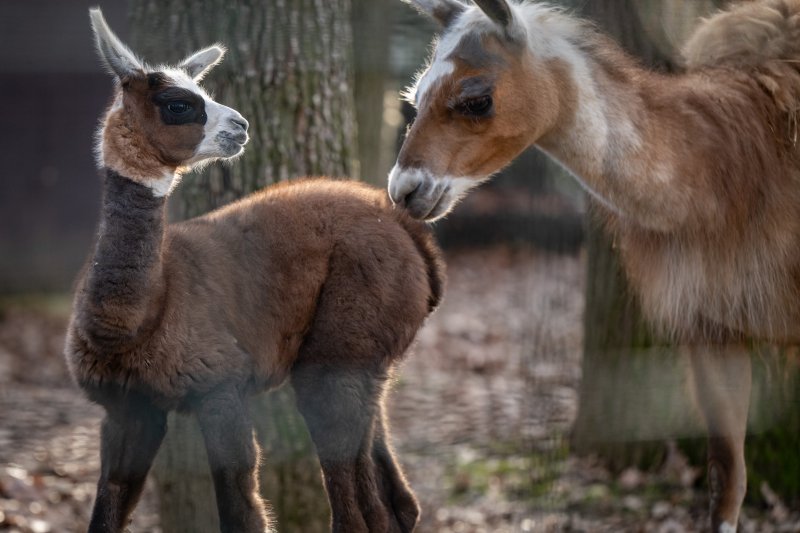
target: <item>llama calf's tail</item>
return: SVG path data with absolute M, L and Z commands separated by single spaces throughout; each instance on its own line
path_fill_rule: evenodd
M 690 69 L 714 66 L 749 67 L 758 67 L 772 61 L 789 61 L 800 60 L 800 0 L 759 0 L 737 3 L 702 22 L 687 42 L 682 51 L 686 66 Z
M 430 292 L 428 300 L 429 312 L 435 310 L 442 300 L 446 278 L 446 269 L 441 250 L 436 242 L 431 230 L 426 224 L 413 219 L 404 212 L 399 212 L 398 217 L 402 225 L 412 239 L 416 247 L 426 264 Z

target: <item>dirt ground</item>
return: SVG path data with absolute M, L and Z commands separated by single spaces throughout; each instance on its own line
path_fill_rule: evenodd
M 419 531 L 465 533 L 577 531 L 589 532 L 616 531 L 671 533 L 702 531 L 707 520 L 705 491 L 700 470 L 690 466 L 674 448 L 659 472 L 645 473 L 630 469 L 615 477 L 589 458 L 575 458 L 569 454 L 568 433 L 576 414 L 581 357 L 584 268 L 581 256 L 543 254 L 528 249 L 497 248 L 449 253 L 449 281 L 445 302 L 420 333 L 418 340 L 396 380 L 389 400 L 395 447 L 424 510 Z M 85 401 L 69 380 L 61 356 L 67 309 L 65 301 L 49 302 L 47 308 L 22 302 L 4 308 L 0 315 L 0 531 L 45 533 L 79 531 L 86 526 L 99 466 L 98 435 L 101 410 Z M 788 509 L 766 486 L 761 489 L 770 507 L 744 509 L 742 532 L 800 532 L 800 511 Z M 159 532 L 155 491 L 148 490 L 137 511 L 130 531 Z

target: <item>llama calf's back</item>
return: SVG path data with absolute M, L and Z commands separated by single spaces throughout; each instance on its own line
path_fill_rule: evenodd
M 238 381 L 252 391 L 282 383 L 299 357 L 312 357 L 323 363 L 326 349 L 359 365 L 387 365 L 404 353 L 424 319 L 440 300 L 444 274 L 440 253 L 425 225 L 392 208 L 384 192 L 357 183 L 327 180 L 305 180 L 272 187 L 205 216 L 167 227 L 163 250 L 164 279 L 166 287 L 158 327 L 144 342 L 113 358 L 82 346 L 72 365 L 83 385 L 114 383 L 147 388 L 164 408 L 174 408 L 224 382 Z M 82 335 L 71 335 L 74 342 Z

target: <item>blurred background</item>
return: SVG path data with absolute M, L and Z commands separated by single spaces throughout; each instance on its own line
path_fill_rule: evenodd
M 414 111 L 398 95 L 425 63 L 436 27 L 399 0 L 249 0 L 3 0 L 0 4 L 0 147 L 6 173 L 0 183 L 0 530 L 45 533 L 85 529 L 99 467 L 98 432 L 102 410 L 86 402 L 71 383 L 61 356 L 72 284 L 93 242 L 101 191 L 92 151 L 94 131 L 111 95 L 112 81 L 101 69 L 93 49 L 86 8 L 100 4 L 113 30 L 151 63 L 177 61 L 195 49 L 218 41 L 230 48 L 225 60 L 204 82 L 219 101 L 237 109 L 250 121 L 253 138 L 241 160 L 187 176 L 169 204 L 173 221 L 201 214 L 270 183 L 308 174 L 358 178 L 382 188 Z M 581 531 L 702 531 L 706 523 L 705 436 L 692 402 L 683 356 L 672 346 L 651 335 L 627 291 L 612 246 L 594 226 L 586 197 L 568 175 L 533 149 L 472 195 L 434 229 L 447 254 L 449 278 L 445 302 L 425 326 L 395 381 L 389 401 L 395 447 L 423 507 L 422 532 Z M 800 531 L 800 383 L 795 350 L 753 346 L 754 383 L 748 440 L 749 490 L 742 523 L 743 531 Z M 261 483 L 283 531 L 325 532 L 328 517 L 314 453 L 288 387 L 253 400 L 265 456 Z M 210 482 L 194 419 L 171 416 L 170 429 L 131 531 L 202 532 L 217 528 Z M 676 51 L 698 19 L 722 4 L 711 0 L 562 0 L 563 6 L 594 20 L 646 64 L 665 71 L 680 70 Z

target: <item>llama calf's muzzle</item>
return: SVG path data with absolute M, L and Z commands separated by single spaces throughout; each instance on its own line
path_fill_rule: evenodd
M 249 122 L 241 115 L 237 112 L 234 111 L 235 115 L 229 119 L 229 125 L 230 131 L 224 131 L 225 137 L 243 146 L 250 140 L 247 132 L 249 127 Z
M 232 118 L 231 121 L 234 125 L 239 126 L 245 133 L 247 132 L 249 127 L 249 123 L 245 118 L 240 115 L 240 116 Z
M 247 132 L 249 125 L 248 121 L 238 113 L 229 119 L 228 127 L 217 134 L 217 141 L 224 150 L 229 153 L 235 153 L 240 152 L 249 141 L 249 137 Z

